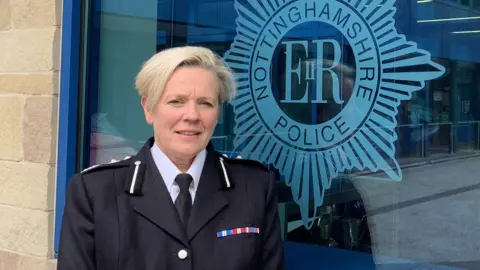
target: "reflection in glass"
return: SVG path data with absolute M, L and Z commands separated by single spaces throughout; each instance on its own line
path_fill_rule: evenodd
M 397 0 L 395 20 L 398 31 L 433 55 L 433 60 L 448 69 L 444 76 L 425 85 L 424 89 L 415 93 L 410 101 L 401 104 L 396 115 L 397 127 L 396 156 L 404 173 L 402 181 L 390 184 L 381 180 L 386 177 L 380 173 L 351 171 L 337 177 L 326 191 L 324 202 L 317 212 L 312 229 L 308 230 L 302 225 L 299 207 L 294 201 L 285 179 L 279 175 L 279 213 L 284 239 L 308 250 L 320 249 L 315 255 L 322 263 L 332 265 L 329 269 L 339 269 L 327 251 L 349 251 L 341 256 L 344 260 L 357 260 L 356 254 L 375 254 L 367 259 L 378 264 L 389 263 L 428 263 L 459 266 L 455 269 L 480 269 L 471 267 L 478 258 L 479 243 L 471 240 L 480 237 L 478 213 L 475 202 L 480 197 L 478 183 L 479 167 L 480 129 L 480 34 L 471 33 L 457 34 L 453 32 L 480 30 L 479 21 L 474 19 L 454 20 L 450 18 L 472 18 L 480 16 L 480 0 L 471 0 L 471 8 L 458 1 L 409 1 Z M 82 167 L 108 162 L 135 153 L 152 132 L 145 122 L 133 84 L 134 78 L 142 63 L 157 51 L 187 44 L 205 46 L 222 55 L 230 48 L 236 33 L 235 26 L 236 13 L 234 1 L 172 0 L 146 1 L 122 0 L 92 0 L 85 39 L 88 44 L 84 74 L 83 93 L 85 102 L 82 141 L 84 145 Z M 311 23 L 292 30 L 284 41 L 295 41 L 305 37 L 329 38 L 337 41 L 343 54 L 340 65 L 334 71 L 341 80 L 340 98 L 346 102 L 340 105 L 330 93 L 322 93 L 328 103 L 287 104 L 280 101 L 286 99 L 284 80 L 273 81 L 275 96 L 283 111 L 297 121 L 309 124 L 328 121 L 344 108 L 356 77 L 351 47 L 335 29 L 319 23 Z M 234 115 L 231 106 L 223 106 L 221 117 L 212 141 L 217 150 L 233 155 Z M 306 52 L 295 47 L 294 56 L 305 60 L 300 68 L 304 73 L 309 66 L 328 65 L 328 56 L 324 63 L 316 63 L 305 55 L 313 55 L 313 49 Z M 271 68 L 277 77 L 285 78 L 285 58 L 277 57 Z M 293 80 L 297 87 L 292 88 L 292 99 L 300 99 L 305 93 L 306 83 Z M 285 47 L 277 46 L 275 55 L 285 54 Z M 324 47 L 326 55 L 334 49 L 331 44 Z M 329 77 L 324 80 L 325 89 L 331 89 Z

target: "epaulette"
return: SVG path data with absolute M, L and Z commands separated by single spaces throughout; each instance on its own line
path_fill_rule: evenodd
M 249 159 L 244 159 L 240 156 L 234 157 L 236 158 L 231 158 L 224 154 L 218 154 L 226 163 L 231 164 L 239 164 L 248 165 L 260 168 L 268 171 L 268 167 L 264 164 L 258 161 Z
M 128 156 L 123 159 L 124 160 L 120 160 L 112 159 L 109 163 L 103 164 L 97 164 L 89 167 L 81 171 L 81 174 L 83 174 L 99 170 L 101 169 L 110 168 L 125 167 L 131 165 L 127 162 L 122 162 L 131 158 L 132 157 Z
M 263 164 L 259 162 L 254 160 L 244 159 L 242 157 L 238 156 L 235 158 L 229 158 L 227 155 L 216 152 L 217 153 L 217 157 L 219 161 L 220 166 L 219 173 L 223 175 L 224 181 L 224 188 L 226 189 L 230 189 L 234 187 L 234 183 L 230 179 L 234 179 L 231 174 L 229 169 L 230 165 L 237 164 L 247 165 L 256 167 L 268 171 L 268 168 Z

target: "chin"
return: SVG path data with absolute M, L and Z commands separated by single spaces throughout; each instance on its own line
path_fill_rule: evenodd
M 177 150 L 177 154 L 183 156 L 187 157 L 191 157 L 196 156 L 199 152 L 203 150 L 201 147 L 194 147 L 190 148 L 190 147 L 188 148 L 182 148 Z

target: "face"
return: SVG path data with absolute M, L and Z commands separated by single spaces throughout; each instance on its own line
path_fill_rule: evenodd
M 204 69 L 196 67 L 183 67 L 176 70 L 172 75 L 167 83 L 159 100 L 151 112 L 146 105 L 146 99 L 142 97 L 142 105 L 144 109 L 147 122 L 153 125 L 155 139 L 156 143 L 163 152 L 172 159 L 192 159 L 201 151 L 206 147 L 214 131 L 219 115 L 219 85 L 217 77 L 214 73 Z

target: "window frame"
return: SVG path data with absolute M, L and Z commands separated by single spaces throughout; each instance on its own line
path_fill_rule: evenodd
M 54 234 L 53 257 L 57 259 L 60 234 L 62 223 L 63 212 L 65 204 L 67 187 L 69 179 L 78 171 L 77 155 L 78 149 L 78 139 L 79 94 L 80 62 L 81 52 L 82 15 L 83 9 L 82 4 L 82 0 L 64 0 L 62 12 L 61 62 L 59 93 L 59 109 L 58 130 L 56 180 L 54 219 Z

